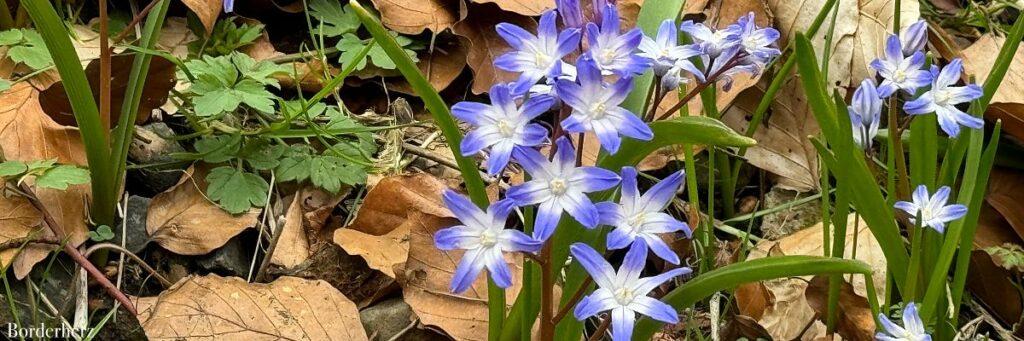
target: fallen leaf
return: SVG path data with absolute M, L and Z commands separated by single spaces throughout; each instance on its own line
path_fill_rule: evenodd
M 161 57 L 153 57 L 148 72 L 138 108 L 138 115 L 135 124 L 143 124 L 149 120 L 152 111 L 167 101 L 170 91 L 176 83 L 175 72 L 175 64 Z M 111 60 L 111 108 L 110 112 L 112 124 L 116 124 L 122 112 L 123 98 L 125 97 L 135 54 L 122 54 L 113 56 Z M 77 126 L 71 104 L 62 82 L 57 82 L 40 94 L 40 103 L 44 111 L 52 117 L 59 124 L 69 126 Z M 100 60 L 92 60 L 85 70 L 91 89 L 98 89 L 100 77 Z M 99 103 L 99 91 L 93 91 L 94 100 Z
M 1008 325 L 1018 322 L 1022 313 L 1022 299 L 1014 281 L 1018 275 L 1001 267 L 985 249 L 1006 244 L 1024 245 L 1021 237 L 1024 230 L 1020 217 L 1019 200 L 1022 181 L 1020 171 L 999 167 L 994 167 L 990 176 L 988 192 L 980 210 L 978 224 L 974 239 L 968 276 L 967 289 L 975 295 L 980 303 L 988 308 L 993 315 Z
M 331 194 L 313 187 L 305 187 L 297 191 L 285 214 L 284 224 L 274 252 L 271 258 L 271 263 L 287 268 L 292 268 L 307 260 L 311 254 L 310 252 L 325 243 L 321 237 L 321 231 L 334 207 L 348 194 L 348 190 L 341 191 L 337 194 Z
M 467 63 L 467 55 L 470 43 L 466 38 L 437 43 L 432 53 L 426 51 L 419 53 L 417 66 L 422 74 L 426 77 L 432 86 L 439 91 L 446 89 L 462 72 Z M 415 94 L 412 88 L 404 78 L 399 78 L 398 80 L 390 83 L 390 88 L 396 91 L 408 94 Z
M 853 286 L 844 280 L 840 284 L 838 304 L 836 311 L 836 331 L 844 340 L 861 341 L 867 341 L 874 340 L 875 326 L 874 316 L 868 303 L 867 299 L 854 293 Z M 829 277 L 819 275 L 812 278 L 805 293 L 808 304 L 814 309 L 820 320 L 824 320 L 827 313 L 829 289 Z
M 547 10 L 554 9 L 555 7 L 555 0 L 473 0 L 473 2 L 480 3 L 493 3 L 499 6 L 501 9 L 522 15 L 529 16 L 538 16 Z
M 767 329 L 776 340 L 790 340 L 798 338 L 809 339 L 824 335 L 824 323 L 814 321 L 815 312 L 807 301 L 805 294 L 811 275 L 802 278 L 786 278 L 764 281 L 765 286 L 775 298 L 758 322 Z M 880 246 L 863 221 L 858 222 L 857 215 L 850 214 L 847 220 L 848 224 L 844 259 L 853 259 L 854 239 L 857 239 L 855 259 L 865 262 L 870 266 L 877 296 L 880 301 L 884 299 L 885 277 L 886 262 Z M 748 260 L 780 255 L 823 255 L 823 229 L 821 223 L 794 233 L 777 241 L 765 240 L 757 244 L 755 249 L 751 250 Z M 864 276 L 853 276 L 852 286 L 855 294 L 864 298 L 867 293 Z M 806 326 L 814 322 L 813 326 L 805 332 Z
M 233 237 L 244 230 L 257 224 L 259 213 L 259 209 L 252 209 L 246 213 L 235 216 L 225 211 L 206 198 L 204 194 L 207 185 L 205 179 L 207 171 L 204 167 L 189 167 L 175 186 L 155 196 L 150 204 L 146 222 L 147 231 L 150 238 L 164 248 L 180 255 L 201 255 L 206 254 L 222 246 Z
M 766 288 L 763 282 L 755 282 L 753 283 L 746 283 L 737 287 L 735 293 L 736 303 L 739 310 L 739 314 L 750 317 L 756 320 L 760 319 L 764 314 L 765 310 L 773 303 L 774 299 L 772 292 Z
M 409 224 L 402 224 L 387 234 L 380 236 L 376 236 L 352 229 L 344 228 L 336 230 L 334 236 L 334 242 L 340 246 L 348 254 L 362 257 L 370 268 L 379 271 L 392 278 L 396 278 L 395 267 L 402 268 L 408 259 L 409 253 Z
M 40 236 L 43 221 L 41 213 L 25 198 L 18 196 L 0 196 L 0 243 L 6 243 L 20 238 L 24 238 L 31 235 L 35 237 Z M 18 249 L 21 245 L 20 241 L 16 245 L 12 245 L 7 249 L 0 250 L 0 268 L 6 268 L 19 253 Z
M 1024 203 L 1024 174 L 1018 170 L 1012 170 L 1007 168 L 995 167 L 990 173 L 988 192 L 985 198 L 985 202 L 995 209 L 1010 225 L 1020 238 L 1024 238 L 1024 210 L 1021 209 L 1021 203 Z
M 324 281 L 311 281 L 293 277 L 282 277 L 268 284 L 244 282 L 241 278 L 209 276 L 184 278 L 158 296 L 137 298 L 138 318 L 148 339 L 178 339 L 201 340 L 232 339 L 263 340 L 281 339 L 344 340 L 369 340 L 359 320 L 359 312 L 354 303 Z
M 1024 140 L 1024 50 L 1018 49 L 1000 85 L 997 89 L 985 114 L 990 120 L 1003 120 L 1003 131 L 1019 139 Z M 994 36 L 990 33 L 982 36 L 974 44 L 963 50 L 964 71 L 963 76 L 965 80 L 969 80 L 973 75 L 976 83 L 983 84 L 987 78 L 1006 38 Z
M 25 83 L 19 83 L 0 95 L 0 152 L 6 160 L 28 161 L 56 159 L 58 163 L 83 166 L 87 164 L 84 150 L 77 128 L 63 126 L 53 121 L 43 110 L 39 103 L 39 91 Z M 86 223 L 86 205 L 91 191 L 89 185 L 72 185 L 65 191 L 42 188 L 34 188 L 35 194 L 53 216 L 55 220 L 70 237 L 69 244 L 76 246 L 87 240 L 88 227 Z M 15 276 L 20 279 L 27 275 L 32 266 L 50 254 L 50 248 L 32 245 L 26 248 L 14 264 Z M 49 228 L 45 233 L 50 233 Z
M 188 44 L 199 39 L 187 25 L 186 19 L 181 17 L 170 17 L 166 19 L 158 40 L 155 45 L 157 49 L 165 51 L 178 58 L 185 59 L 188 55 Z
M 518 78 L 518 73 L 509 72 L 495 68 L 493 63 L 494 59 L 512 49 L 496 32 L 495 25 L 505 22 L 517 25 L 529 31 L 535 31 L 537 24 L 533 19 L 510 12 L 503 11 L 494 4 L 468 4 L 468 14 L 467 18 L 454 25 L 453 32 L 469 40 L 470 44 L 467 61 L 469 66 L 473 71 L 474 79 L 472 91 L 475 95 L 487 92 L 492 84 L 512 81 Z
M 223 2 L 222 0 L 181 0 L 198 18 L 205 28 L 208 35 L 211 33 L 222 10 Z
M 421 212 L 426 214 L 444 217 L 453 217 L 441 201 L 441 193 L 448 188 L 447 184 L 428 174 L 421 173 L 412 175 L 387 177 L 378 182 L 376 186 L 369 190 L 353 221 L 347 228 L 373 235 L 385 235 L 408 219 L 408 212 Z
M 403 34 L 418 34 L 428 29 L 436 34 L 453 26 L 460 19 L 459 15 L 460 3 L 454 0 L 373 0 L 374 5 L 380 13 L 381 21 L 384 26 Z
M 755 318 L 743 315 L 734 315 L 727 325 L 723 328 L 719 339 L 724 340 L 770 340 L 771 336 L 765 328 L 759 324 Z

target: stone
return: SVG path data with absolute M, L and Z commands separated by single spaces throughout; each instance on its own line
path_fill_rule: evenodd
M 187 151 L 178 141 L 166 137 L 175 137 L 175 132 L 163 122 L 157 122 L 148 125 L 136 127 L 135 136 L 129 147 L 128 154 L 129 160 L 139 165 L 150 165 L 145 167 L 129 169 L 127 173 L 129 188 L 143 191 L 136 194 L 143 194 L 147 196 L 151 196 L 164 191 L 177 183 L 187 163 L 174 163 L 175 159 L 172 154 Z
M 146 223 L 149 206 L 151 199 L 146 197 L 131 195 L 128 200 L 126 216 L 123 223 L 126 231 L 126 235 L 124 247 L 131 252 L 138 254 L 144 249 L 150 240 L 146 227 Z M 108 242 L 120 245 L 122 240 L 122 225 L 119 223 L 112 227 L 115 236 Z
M 393 298 L 375 304 L 360 311 L 360 319 L 367 334 L 376 340 L 432 340 L 445 339 L 441 335 L 429 330 L 418 328 L 418 318 L 407 303 L 399 298 Z
M 244 233 L 231 239 L 222 247 L 205 256 L 201 256 L 196 259 L 196 265 L 201 269 L 224 276 L 234 276 L 243 278 L 247 278 L 251 262 L 252 255 L 243 244 L 244 237 L 248 234 Z

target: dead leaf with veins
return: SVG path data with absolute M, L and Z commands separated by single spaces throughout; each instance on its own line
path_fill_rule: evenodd
M 402 34 L 418 34 L 426 30 L 430 30 L 436 34 L 455 25 L 460 19 L 460 3 L 455 0 L 373 0 L 373 4 L 380 13 L 381 21 L 384 26 Z
M 1024 50 L 1018 49 L 1015 54 L 1009 68 L 994 95 L 989 106 L 986 111 L 985 116 L 991 120 L 1002 120 L 1004 132 L 1024 141 Z M 970 46 L 963 50 L 964 72 L 962 76 L 966 82 L 973 75 L 977 84 L 983 84 L 987 78 L 1005 40 L 1003 37 L 998 37 L 987 33 Z
M 57 123 L 44 112 L 39 102 L 39 92 L 28 83 L 20 83 L 0 94 L 0 151 L 5 160 L 30 161 L 56 159 L 58 163 L 83 166 L 87 164 L 83 145 L 77 128 L 64 126 Z M 70 186 L 65 191 L 53 189 L 35 188 L 35 194 L 53 216 L 55 220 L 70 237 L 69 243 L 76 246 L 88 239 L 87 212 L 87 204 L 91 190 L 88 184 Z M 34 264 L 43 259 L 50 253 L 50 249 L 42 246 L 29 245 L 14 263 L 15 276 L 20 279 L 28 274 Z M 53 237 L 48 228 L 45 235 Z
M 211 33 L 216 23 L 218 17 L 223 9 L 223 0 L 181 0 L 198 18 L 205 28 L 208 36 Z
M 433 52 L 425 51 L 419 53 L 417 67 L 435 89 L 439 91 L 446 89 L 460 75 L 467 65 L 467 56 L 470 44 L 466 38 L 460 38 L 447 41 L 437 41 Z M 389 83 L 389 89 L 408 94 L 414 94 L 413 89 L 404 78 L 397 78 Z
M 232 215 L 213 203 L 204 195 L 207 184 L 205 178 L 208 170 L 201 166 L 194 166 L 187 169 L 176 185 L 166 191 L 155 196 L 150 203 L 146 223 L 146 228 L 150 238 L 164 248 L 180 255 L 203 255 L 223 246 L 230 239 L 244 230 L 257 224 L 260 210 L 255 208 L 240 215 Z
M 209 275 L 201 277 L 191 276 L 181 280 L 158 296 L 135 298 L 139 314 L 138 319 L 147 337 L 152 340 L 219 340 L 223 339 L 246 340 L 332 340 L 347 341 L 369 340 L 360 321 L 359 312 L 355 304 L 326 282 L 318 280 L 313 281 L 292 277 L 281 277 L 270 283 L 247 283 L 239 278 Z
M 538 16 L 548 10 L 555 8 L 555 0 L 472 0 L 473 2 L 480 3 L 494 3 L 504 10 L 526 16 Z
M 875 340 L 875 318 L 866 298 L 855 293 L 849 282 L 843 280 L 840 284 L 838 304 L 836 311 L 836 331 L 844 340 L 859 341 L 868 341 Z M 820 320 L 824 321 L 827 311 L 829 288 L 829 276 L 813 276 L 804 295 L 808 303 L 817 314 Z
M 292 268 L 307 260 L 311 255 L 310 251 L 317 249 L 326 242 L 321 232 L 329 217 L 331 212 L 349 192 L 350 188 L 333 195 L 322 190 L 307 186 L 300 189 L 296 192 L 284 216 L 284 224 L 274 252 L 271 258 L 271 263 L 286 268 Z
M 455 24 L 452 32 L 469 40 L 470 44 L 467 61 L 474 74 L 474 79 L 472 91 L 475 95 L 488 92 L 492 84 L 512 81 L 518 78 L 518 73 L 509 72 L 496 68 L 493 63 L 496 58 L 512 49 L 507 42 L 498 35 L 495 29 L 495 25 L 505 22 L 520 26 L 531 32 L 535 32 L 537 25 L 533 19 L 502 10 L 493 4 L 468 4 L 469 15 L 465 19 Z
M 20 253 L 19 249 L 24 242 L 19 240 L 30 236 L 35 237 L 43 236 L 44 229 L 42 215 L 27 199 L 19 196 L 0 196 L 0 243 L 16 242 L 16 245 L 11 245 L 6 249 L 0 250 L 0 268 L 6 268 Z

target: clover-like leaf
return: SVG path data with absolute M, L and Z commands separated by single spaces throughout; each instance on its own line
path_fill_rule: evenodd
M 95 242 L 102 242 L 113 239 L 115 235 L 110 226 L 106 225 L 100 225 L 94 230 L 88 232 L 88 235 L 91 240 Z
M 89 183 L 90 179 L 88 170 L 71 165 L 58 165 L 47 170 L 41 174 L 37 175 L 35 183 L 37 187 L 49 188 L 61 190 L 66 190 L 69 185 Z
M 1 163 L 0 164 L 0 177 L 5 177 L 3 178 L 12 177 L 24 173 L 28 170 L 27 166 L 24 162 L 18 161 L 6 161 Z

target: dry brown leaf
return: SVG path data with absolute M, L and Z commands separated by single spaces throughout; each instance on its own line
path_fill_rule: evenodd
M 396 278 L 395 268 L 402 268 L 409 256 L 409 224 L 402 224 L 385 235 L 377 236 L 369 234 L 352 229 L 344 228 L 336 230 L 334 236 L 334 242 L 340 246 L 348 254 L 362 257 L 370 268 L 379 271 L 392 278 Z
M 1022 312 L 1021 303 L 1024 299 L 1020 295 L 1013 281 L 1018 275 L 1002 267 L 983 249 L 1008 244 L 1022 245 L 1022 235 L 1024 235 L 1024 224 L 1019 207 L 1022 181 L 1020 171 L 997 167 L 992 170 L 986 199 L 981 208 L 976 232 L 973 243 L 974 249 L 971 255 L 971 263 L 968 276 L 967 287 L 990 312 L 1008 325 L 1018 322 Z
M 222 246 L 235 235 L 248 228 L 257 225 L 259 209 L 253 209 L 243 214 L 235 216 L 226 212 L 206 198 L 204 194 L 207 185 L 205 179 L 207 171 L 204 167 L 190 167 L 175 186 L 155 196 L 150 204 L 146 224 L 148 234 L 150 238 L 164 248 L 180 255 L 201 255 L 206 254 Z
M 0 151 L 6 160 L 30 161 L 55 159 L 60 163 L 86 166 L 86 158 L 77 128 L 61 126 L 44 113 L 39 103 L 39 92 L 33 87 L 23 82 L 0 94 Z M 77 246 L 87 239 L 88 227 L 86 223 L 86 206 L 91 190 L 87 184 L 70 186 L 66 191 L 41 188 L 35 189 L 35 194 L 53 216 L 55 220 L 70 237 L 69 244 Z M 51 250 L 47 248 L 33 245 L 27 247 L 14 264 L 15 275 L 20 279 L 27 275 L 33 265 L 47 256 Z M 45 235 L 53 237 L 48 228 Z
M 419 53 L 417 66 L 422 74 L 426 77 L 432 86 L 439 91 L 446 89 L 462 72 L 466 66 L 470 43 L 467 39 L 463 38 L 458 39 L 445 42 L 439 42 L 432 53 L 426 51 Z M 413 89 L 403 77 L 395 81 L 390 83 L 390 88 L 396 91 L 408 94 L 414 94 Z
M 168 17 L 163 27 L 158 40 L 155 45 L 158 50 L 166 51 L 177 58 L 185 59 L 188 55 L 188 44 L 199 39 L 188 27 L 185 18 L 177 17 Z
M 836 331 L 844 340 L 861 341 L 867 341 L 874 340 L 875 324 L 873 315 L 867 299 L 854 293 L 853 286 L 844 280 L 840 286 L 838 304 L 836 315 Z M 827 312 L 829 289 L 829 277 L 819 275 L 812 278 L 806 291 L 805 296 L 809 304 L 819 316 L 819 320 L 824 320 Z
M 537 16 L 547 10 L 555 8 L 555 0 L 472 0 L 473 2 L 480 3 L 493 3 L 498 5 L 501 9 L 523 15 L 530 16 Z
M 374 5 L 380 13 L 382 25 L 403 34 L 418 34 L 428 29 L 436 34 L 453 26 L 460 18 L 460 2 L 455 0 L 373 0 Z
M 207 34 L 211 33 L 222 10 L 223 2 L 222 0 L 181 0 L 199 19 L 206 29 Z
M 762 282 L 755 282 L 753 283 L 746 283 L 738 286 L 735 292 L 736 303 L 739 310 L 739 314 L 750 317 L 756 320 L 760 319 L 763 315 L 766 309 L 773 303 L 774 299 L 772 292 L 768 290 Z
M 986 112 L 986 118 L 1003 120 L 1003 130 L 1016 138 L 1024 140 L 1024 50 L 1018 49 L 1015 54 L 1008 70 L 996 91 Z M 974 75 L 975 82 L 982 84 L 986 79 L 1006 38 L 986 34 L 969 47 L 963 50 L 964 72 L 963 76 L 965 80 Z
M 776 340 L 792 340 L 803 335 L 805 339 L 812 339 L 817 336 L 824 335 L 824 324 L 814 321 L 815 313 L 807 301 L 805 294 L 811 276 L 806 276 L 802 279 L 793 279 L 787 278 L 764 281 L 765 286 L 775 298 L 759 321 L 771 334 Z M 853 240 L 857 239 L 856 252 L 856 259 L 867 263 L 873 271 L 872 279 L 876 289 L 884 288 L 886 262 L 880 246 L 864 222 L 851 214 L 846 221 L 848 225 L 844 258 L 852 260 Z M 751 252 L 747 259 L 755 259 L 780 255 L 812 255 L 819 256 L 823 254 L 823 229 L 821 223 L 790 235 L 777 241 L 766 240 L 759 243 Z M 866 296 L 864 276 L 853 276 L 853 289 L 857 296 Z M 880 301 L 884 298 L 884 290 L 877 290 L 877 296 Z M 814 325 L 804 334 L 805 327 L 813 321 Z
M 503 11 L 493 4 L 469 4 L 468 9 L 469 13 L 466 19 L 459 22 L 453 28 L 454 33 L 468 39 L 471 44 L 467 60 L 469 67 L 473 70 L 474 78 L 472 89 L 473 94 L 486 93 L 493 84 L 512 81 L 518 78 L 518 74 L 494 68 L 493 60 L 512 48 L 496 33 L 495 26 L 499 23 L 506 22 L 520 26 L 529 31 L 534 31 L 538 25 L 533 19 L 510 12 Z
M 428 174 L 421 173 L 412 175 L 387 177 L 378 182 L 367 194 L 355 218 L 347 228 L 373 235 L 385 235 L 408 219 L 408 212 L 418 212 L 445 217 L 452 217 L 451 213 L 443 205 L 441 201 L 441 193 L 448 188 L 442 181 Z
M 311 250 L 315 250 L 324 243 L 321 232 L 333 208 L 348 194 L 348 190 L 341 191 L 337 194 L 332 194 L 313 187 L 305 187 L 297 191 L 285 214 L 284 224 L 274 252 L 271 258 L 271 263 L 287 268 L 292 268 L 305 261 L 309 258 Z
M 43 226 L 42 214 L 26 199 L 19 196 L 0 196 L 0 242 L 10 242 L 13 240 L 30 236 L 39 236 L 42 231 Z M 14 258 L 18 256 L 21 242 L 16 245 L 12 245 L 9 249 L 4 250 L 0 250 L 0 268 L 6 268 Z
M 158 296 L 137 298 L 138 318 L 147 337 L 152 340 L 299 340 L 369 340 L 359 320 L 359 312 L 354 303 L 324 281 L 313 281 L 292 277 L 282 277 L 268 284 L 246 282 L 239 278 L 210 275 L 201 277 L 186 277 Z

